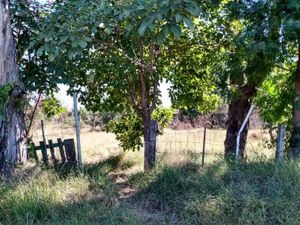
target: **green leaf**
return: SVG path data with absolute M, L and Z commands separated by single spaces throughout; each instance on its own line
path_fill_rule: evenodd
M 184 22 L 189 29 L 192 29 L 194 26 L 193 20 L 187 17 L 185 17 L 184 20 Z
M 189 6 L 187 10 L 191 13 L 191 14 L 195 16 L 199 16 L 201 11 L 200 12 L 200 8 L 198 6 L 194 6 L 194 8 L 192 5 L 190 8 Z
M 38 57 L 42 56 L 44 52 L 44 48 L 42 47 L 40 47 L 37 51 L 37 55 Z
M 83 37 L 83 40 L 87 42 L 92 42 L 92 38 L 91 38 L 87 36 Z
M 86 48 L 88 44 L 87 43 L 87 42 L 83 40 L 79 40 L 79 42 L 78 43 L 81 48 Z
M 76 50 L 74 49 L 70 49 L 68 52 L 68 57 L 71 61 L 75 56 L 76 54 Z
M 182 14 L 176 13 L 175 17 L 176 23 L 180 23 L 178 22 L 182 21 L 182 16 L 180 15 Z
M 56 56 L 52 53 L 51 52 L 48 56 L 49 61 L 53 61 L 55 57 Z
M 157 37 L 157 44 L 159 44 L 159 45 L 163 44 L 163 43 L 165 39 L 165 35 L 163 31 L 159 32 L 159 33 Z
M 109 35 L 112 33 L 112 28 L 110 27 L 106 27 L 104 30 L 105 33 Z
M 143 22 L 140 27 L 139 26 L 138 32 L 140 36 L 143 36 L 147 28 L 148 24 L 145 22 Z
M 97 27 L 96 26 L 92 26 L 91 31 L 94 35 L 97 31 Z
M 181 28 L 177 25 L 171 25 L 170 28 L 171 32 L 177 37 L 175 38 L 179 38 L 180 37 L 182 32 L 181 33 Z

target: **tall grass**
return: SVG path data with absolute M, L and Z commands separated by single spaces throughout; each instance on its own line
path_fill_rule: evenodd
M 117 156 L 106 161 L 93 165 L 88 165 L 83 174 L 71 170 L 58 173 L 53 169 L 44 171 L 35 171 L 34 175 L 25 179 L 15 181 L 10 184 L 6 183 L 2 183 L 0 190 L 0 224 L 52 224 L 56 225 L 75 224 L 140 224 L 141 219 L 134 212 L 127 209 L 126 205 L 121 205 L 117 198 L 117 190 L 116 185 L 108 175 L 111 171 L 124 165 Z
M 251 162 L 229 163 L 222 161 L 202 167 L 195 160 L 175 165 L 160 164 L 153 171 L 146 173 L 141 172 L 126 176 L 126 171 L 135 164 L 124 157 L 113 157 L 97 164 L 86 165 L 85 171 L 81 174 L 72 170 L 60 172 L 53 169 L 43 170 L 39 169 L 25 178 L 0 183 L 0 224 L 52 224 L 56 225 L 69 224 L 157 224 L 179 224 L 228 225 L 235 224 L 239 225 L 260 224 L 272 225 L 276 224 L 293 225 L 300 224 L 300 163 L 291 161 L 280 164 L 264 159 L 257 159 Z M 129 188 L 136 191 L 124 199 L 119 198 L 122 188 Z M 124 176 L 129 179 L 121 185 L 115 181 L 114 176 Z
M 130 181 L 132 185 L 141 190 L 134 197 L 140 202 L 141 206 L 153 210 L 162 211 L 171 218 L 174 214 L 178 216 L 169 220 L 169 223 L 188 224 L 201 224 L 205 225 L 216 224 L 268 224 L 272 225 L 277 224 L 300 224 L 300 165 L 296 162 L 288 162 L 280 165 L 273 162 L 259 159 L 253 162 L 228 164 L 224 162 L 202 168 L 196 164 L 188 164 L 176 167 L 170 166 L 163 167 L 149 174 L 138 174 L 131 177 Z

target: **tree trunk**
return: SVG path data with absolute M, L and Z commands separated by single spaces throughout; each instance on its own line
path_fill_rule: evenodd
M 2 0 L 0 4 L 0 174 L 7 175 L 12 171 L 16 163 L 22 163 L 26 161 L 27 157 L 25 138 L 26 134 L 24 115 L 22 108 L 22 103 L 24 99 L 24 92 L 20 75 L 18 72 L 18 67 L 16 61 L 16 50 L 12 35 L 9 11 L 9 5 L 8 0 Z
M 294 113 L 293 123 L 293 127 L 291 139 L 291 152 L 293 157 L 295 158 L 299 158 L 300 154 L 300 43 L 298 43 L 298 59 L 296 72 L 295 91 Z
M 144 170 L 147 171 L 151 169 L 152 169 L 155 164 L 156 158 L 156 122 L 151 120 L 151 115 L 149 114 L 145 117 L 144 122 Z
M 246 115 L 250 108 L 251 104 L 251 98 L 255 95 L 256 91 L 255 86 L 247 84 L 241 88 L 239 92 L 239 96 L 233 101 L 229 105 L 228 118 L 226 136 L 225 143 L 225 158 L 229 158 L 235 156 L 236 142 L 238 132 L 244 120 Z M 249 122 L 248 122 L 245 127 L 241 134 L 240 145 L 239 153 L 241 158 L 244 158 L 245 149 L 247 138 Z

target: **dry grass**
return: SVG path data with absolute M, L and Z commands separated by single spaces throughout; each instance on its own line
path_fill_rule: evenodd
M 158 136 L 157 143 L 158 156 L 169 163 L 173 163 L 185 161 L 188 158 L 193 158 L 200 161 L 203 145 L 203 128 L 197 129 L 179 130 L 165 129 L 163 135 Z M 83 126 L 81 129 L 81 139 L 83 159 L 85 163 L 95 163 L 115 155 L 119 155 L 122 151 L 119 146 L 114 134 L 101 131 L 93 131 L 89 126 Z M 222 158 L 224 150 L 224 143 L 226 131 L 221 129 L 208 129 L 206 137 L 206 156 L 205 161 L 206 163 L 213 162 Z M 265 141 L 268 140 L 268 136 L 263 130 L 257 129 L 249 131 L 248 140 L 246 148 L 247 156 L 250 158 L 263 155 L 269 158 L 274 157 L 275 149 L 268 149 L 265 145 Z M 50 139 L 55 140 L 60 137 L 61 139 L 75 138 L 75 130 L 73 127 L 62 124 L 57 124 L 50 122 L 45 122 L 45 132 L 47 141 Z M 127 152 L 125 155 L 126 158 L 138 162 L 134 168 L 132 168 L 132 172 L 142 170 L 143 151 L 139 152 Z M 42 139 L 42 133 L 40 124 L 36 124 L 33 130 L 33 140 L 37 146 Z

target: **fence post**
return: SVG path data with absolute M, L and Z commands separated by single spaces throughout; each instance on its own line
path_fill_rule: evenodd
M 41 120 L 41 124 L 42 134 L 43 141 L 46 145 L 46 141 L 44 127 L 44 122 L 45 121 Z
M 40 141 L 40 143 L 42 154 L 42 158 L 44 162 L 45 165 L 48 166 L 48 159 L 47 150 L 46 143 L 44 141 Z
M 205 157 L 206 143 L 206 126 L 204 126 L 203 140 L 203 144 L 202 148 L 203 146 L 202 151 L 202 167 L 204 165 L 205 161 Z
M 53 144 L 53 141 L 52 140 L 48 140 L 48 143 L 51 155 L 51 159 L 54 164 L 58 163 L 57 162 L 55 155 Z
M 57 140 L 59 145 L 59 149 L 62 163 L 65 163 L 66 161 L 65 153 L 62 140 L 63 139 L 59 138 Z
M 281 162 L 283 161 L 284 155 L 285 140 L 285 136 L 286 126 L 284 124 L 280 124 L 278 127 L 277 139 L 276 152 L 276 161 Z
M 76 136 L 77 149 L 78 161 L 80 170 L 84 169 L 83 168 L 82 156 L 81 152 L 81 148 L 80 131 L 79 115 L 78 112 L 77 95 L 75 92 L 73 95 L 74 113 L 75 120 Z

